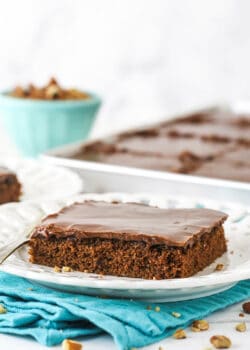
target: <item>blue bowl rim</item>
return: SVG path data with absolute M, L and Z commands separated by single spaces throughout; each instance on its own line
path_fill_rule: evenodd
M 81 107 L 97 105 L 101 105 L 102 101 L 100 97 L 96 94 L 89 91 L 85 91 L 90 97 L 89 99 L 79 100 L 46 100 L 36 99 L 20 98 L 9 95 L 10 91 L 4 91 L 0 93 L 0 106 L 4 106 L 31 107 L 37 108 L 41 107 L 54 108 L 60 107 L 67 108 Z

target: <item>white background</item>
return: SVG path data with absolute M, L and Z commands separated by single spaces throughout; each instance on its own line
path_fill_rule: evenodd
M 250 1 L 244 0 L 122 0 L 7 0 L 0 0 L 0 90 L 5 90 L 17 84 L 25 84 L 31 82 L 42 84 L 53 74 L 66 86 L 75 86 L 97 92 L 103 97 L 104 103 L 93 134 L 99 135 L 133 125 L 154 121 L 176 112 L 217 101 L 230 101 L 250 98 Z M 241 308 L 239 304 L 233 308 L 210 317 L 211 331 L 200 334 L 188 333 L 188 339 L 179 341 L 168 339 L 160 343 L 167 349 L 183 349 L 189 347 L 195 350 L 201 350 L 209 346 L 209 336 L 216 334 L 226 334 L 233 340 L 233 349 L 249 350 L 250 329 L 244 335 L 233 330 Z M 0 349 L 37 350 L 46 349 L 30 340 L 10 336 L 0 335 Z M 110 338 L 107 336 L 81 340 L 85 350 L 116 349 Z M 0 154 L 16 154 L 15 150 L 4 131 L 0 127 Z M 160 346 L 155 344 L 149 348 L 155 350 Z
M 0 91 L 14 85 L 32 82 L 43 84 L 52 75 L 56 76 L 62 84 L 69 86 L 73 85 L 98 92 L 105 101 L 98 120 L 100 134 L 107 132 L 111 125 L 115 129 L 162 118 L 166 115 L 191 107 L 220 100 L 249 99 L 250 95 L 250 1 L 246 0 L 93 0 L 7 0 L 0 0 Z

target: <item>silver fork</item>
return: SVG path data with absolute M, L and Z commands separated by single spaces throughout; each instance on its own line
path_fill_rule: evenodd
M 22 237 L 8 244 L 1 248 L 0 249 L 0 265 L 11 255 L 18 249 L 23 246 L 29 242 L 29 240 L 26 235 L 26 237 Z
M 34 229 L 34 228 L 39 221 L 37 220 L 38 221 L 26 230 L 28 232 L 23 236 L 22 236 L 2 247 L 0 247 L 0 265 L 10 256 L 18 249 L 23 246 L 29 243 L 31 234 Z

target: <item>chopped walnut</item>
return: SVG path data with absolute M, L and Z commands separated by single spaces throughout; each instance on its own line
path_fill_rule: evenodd
M 239 317 L 245 317 L 245 314 L 241 312 L 240 314 L 239 312 Z
M 232 344 L 230 339 L 228 337 L 221 335 L 215 335 L 210 338 L 210 340 L 211 344 L 217 349 L 225 349 L 230 348 Z
M 48 99 L 56 99 L 60 98 L 60 89 L 58 85 L 56 84 L 52 84 L 48 86 L 45 90 L 45 98 Z
M 62 342 L 62 346 L 63 350 L 81 350 L 82 348 L 82 347 L 81 343 L 68 339 L 66 339 Z
M 187 337 L 185 331 L 182 329 L 177 329 L 175 333 L 173 335 L 174 338 L 177 339 L 185 339 Z
M 216 265 L 215 270 L 216 271 L 220 271 L 224 269 L 224 264 L 220 263 Z
M 54 266 L 54 272 L 58 273 L 62 273 L 60 272 L 62 271 L 60 267 L 56 266 Z
M 245 302 L 242 306 L 243 310 L 245 313 L 250 314 L 250 302 Z
M 2 305 L 0 303 L 0 314 L 4 314 L 7 313 L 7 309 Z
M 246 323 L 244 322 L 242 323 L 240 323 L 236 325 L 235 329 L 240 332 L 245 332 L 246 330 Z
M 205 320 L 197 320 L 192 323 L 191 329 L 193 332 L 197 332 L 204 331 L 209 329 L 209 323 Z
M 26 88 L 21 88 L 23 87 L 17 86 L 10 94 L 11 96 L 19 98 L 33 99 L 48 100 L 83 100 L 88 99 L 91 97 L 86 93 L 76 89 L 63 89 L 54 78 L 51 78 L 48 84 L 44 87 L 40 88 L 31 84 Z
M 63 266 L 62 271 L 65 272 L 72 272 L 73 270 L 71 267 L 67 266 Z

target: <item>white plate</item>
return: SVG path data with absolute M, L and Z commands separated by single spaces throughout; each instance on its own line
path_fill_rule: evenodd
M 9 158 L 0 158 L 0 166 L 4 166 L 15 172 L 22 186 L 22 195 L 20 199 L 21 201 L 28 200 L 33 200 L 56 199 L 65 198 L 69 196 L 74 195 L 82 191 L 83 187 L 83 182 L 76 173 L 62 167 L 52 166 L 42 162 L 29 159 Z
M 70 200 L 46 201 L 39 201 L 8 204 L 0 207 L 0 246 L 6 250 L 6 241 L 10 242 L 25 235 L 43 216 L 54 212 L 75 201 L 83 201 L 87 199 L 93 199 L 109 201 L 118 200 L 125 202 L 141 202 L 166 208 L 197 207 L 203 206 L 226 211 L 230 216 L 225 225 L 226 236 L 228 240 L 228 252 L 205 270 L 190 278 L 165 280 L 148 280 L 107 276 L 102 277 L 97 275 L 78 272 L 62 273 L 55 273 L 52 268 L 28 263 L 27 247 L 19 249 L 0 268 L 1 270 L 30 279 L 44 285 L 66 291 L 96 295 L 107 295 L 113 297 L 135 298 L 143 300 L 149 300 L 157 302 L 182 300 L 200 297 L 213 294 L 229 288 L 239 281 L 250 278 L 250 259 L 249 255 L 250 237 L 250 217 L 248 209 L 234 204 L 221 204 L 210 201 L 201 203 L 191 199 L 157 197 L 145 194 L 130 195 L 126 194 L 90 194 L 82 195 Z M 214 268 L 218 262 L 225 264 L 225 270 L 216 272 Z

